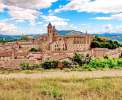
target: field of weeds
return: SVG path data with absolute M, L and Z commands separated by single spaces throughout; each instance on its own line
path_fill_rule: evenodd
M 27 78 L 17 79 L 1 79 L 0 82 L 0 100 L 122 100 L 122 77 L 110 78 L 100 78 L 94 79 L 96 78 L 88 79 L 84 79 L 71 77 L 67 79 L 63 78 L 58 78 L 52 79 L 54 78 L 32 79 Z

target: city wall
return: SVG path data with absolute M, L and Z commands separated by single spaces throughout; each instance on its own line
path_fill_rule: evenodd
M 6 68 L 10 69 L 8 68 L 13 69 L 20 69 L 21 68 L 20 64 L 21 66 L 21 63 L 25 63 L 34 64 L 38 64 L 40 62 L 36 60 L 20 59 L 8 59 L 10 60 L 6 59 L 8 60 L 0 60 L 0 68 L 5 68 L 6 70 Z

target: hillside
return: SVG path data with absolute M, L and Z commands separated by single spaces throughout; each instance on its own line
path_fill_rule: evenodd
M 111 40 L 116 40 L 122 42 L 122 33 L 103 33 L 99 34 L 92 34 L 95 35 L 103 37 L 106 37 L 110 39 Z M 1 39 L 11 41 L 20 39 L 21 35 L 6 35 L 0 34 L 0 40 L 3 40 Z M 61 30 L 59 31 L 58 29 L 57 31 L 59 34 L 64 36 L 65 35 L 79 34 L 77 35 L 81 34 L 85 34 L 79 31 L 71 30 Z M 28 36 L 37 37 L 40 35 L 38 34 L 33 34 Z
M 79 34 L 84 34 L 82 32 L 73 30 L 59 30 L 61 31 L 56 31 L 61 35 L 66 35 Z
M 122 42 L 122 33 L 102 33 L 98 34 L 92 34 L 95 35 L 103 37 L 106 37 L 111 40 L 116 40 Z M 71 30 L 62 30 L 57 32 L 61 35 L 69 35 L 74 33 L 75 34 L 85 34 L 79 31 Z
M 122 42 L 122 33 L 102 33 L 100 34 L 96 34 L 94 35 L 105 37 L 109 38 L 111 40 L 116 40 Z
M 3 40 L 12 41 L 20 39 L 20 35 L 4 35 L 0 34 L 0 40 Z

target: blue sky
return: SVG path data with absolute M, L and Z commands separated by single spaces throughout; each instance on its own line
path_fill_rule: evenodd
M 88 33 L 96 33 L 111 32 L 122 33 L 122 0 L 73 0 L 0 0 L 0 33 L 7 34 L 17 35 L 20 34 L 42 34 L 47 32 L 46 27 L 49 22 L 50 22 L 54 25 L 55 25 L 58 30 L 76 30 L 81 31 L 83 32 L 88 31 Z

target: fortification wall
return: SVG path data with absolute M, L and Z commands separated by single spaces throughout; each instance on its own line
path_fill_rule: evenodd
M 96 58 L 103 57 L 107 56 L 112 58 L 116 58 L 120 57 L 120 56 L 122 52 L 122 48 L 119 48 L 111 50 L 106 48 L 95 48 L 91 50 L 91 53 L 93 57 L 98 57 Z
M 21 59 L 10 59 L 8 60 L 0 60 L 0 68 L 5 68 L 16 69 L 20 69 L 21 66 L 19 65 L 22 63 L 37 64 L 39 63 L 39 61 L 35 60 Z

